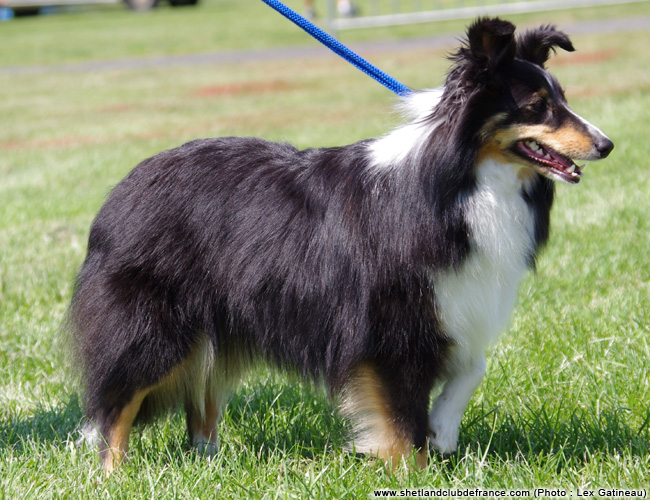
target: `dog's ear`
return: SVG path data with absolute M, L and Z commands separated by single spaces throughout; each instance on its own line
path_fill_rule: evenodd
M 467 35 L 470 53 L 475 60 L 486 68 L 491 73 L 493 72 L 503 64 L 513 60 L 516 52 L 516 44 L 514 36 L 515 27 L 512 23 L 495 18 L 479 18 L 468 30 Z
M 570 52 L 575 50 L 568 36 L 551 25 L 546 25 L 534 30 L 529 30 L 519 37 L 517 43 L 517 57 L 543 67 L 550 56 L 551 51 L 555 52 L 556 46 Z

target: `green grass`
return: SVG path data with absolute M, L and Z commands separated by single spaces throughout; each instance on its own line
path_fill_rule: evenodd
M 47 65 L 95 60 L 127 59 L 137 57 L 199 53 L 230 49 L 261 48 L 299 44 L 314 45 L 319 44 L 259 0 L 201 0 L 196 8 L 172 8 L 162 1 L 160 7 L 149 12 L 133 13 L 121 5 L 89 6 L 65 15 L 57 15 L 38 18 L 17 18 L 11 22 L 2 24 L 2 50 L 0 54 L 0 66 Z M 650 2 L 626 5 L 558 11 L 548 14 L 528 14 L 512 16 L 511 19 L 522 25 L 533 23 L 539 20 L 561 24 L 574 20 L 605 19 L 614 17 L 650 14 Z M 393 39 L 417 36 L 421 37 L 442 34 L 457 34 L 466 25 L 467 20 L 347 31 L 340 32 L 340 38 L 346 42 L 383 38 Z M 286 4 L 300 12 L 304 9 L 302 0 L 287 0 Z M 358 0 L 365 12 L 372 13 L 369 0 Z M 324 2 L 317 2 L 320 11 L 324 13 Z
M 141 159 L 194 138 L 221 135 L 256 135 L 306 146 L 342 144 L 383 133 L 396 123 L 390 93 L 336 58 L 120 70 L 65 72 L 56 64 L 307 43 L 304 37 L 257 6 L 226 0 L 180 10 L 165 9 L 140 16 L 117 8 L 90 9 L 66 16 L 14 20 L 1 26 L 3 50 L 0 56 L 0 283 L 0 498 L 366 498 L 375 488 L 438 488 L 647 487 L 650 474 L 650 274 L 649 257 L 650 57 L 647 32 L 574 36 L 576 54 L 563 54 L 550 65 L 566 88 L 572 107 L 607 132 L 617 145 L 609 160 L 589 166 L 580 186 L 559 186 L 552 219 L 552 240 L 540 260 L 537 274 L 525 280 L 511 326 L 489 353 L 488 371 L 463 420 L 458 454 L 447 457 L 434 456 L 427 471 L 387 473 L 379 462 L 343 452 L 347 427 L 321 389 L 260 369 L 233 394 L 220 427 L 222 450 L 217 458 L 208 462 L 188 448 L 182 415 L 175 414 L 133 434 L 131 460 L 109 480 L 103 479 L 94 450 L 75 448 L 76 428 L 83 412 L 60 345 L 59 330 L 76 271 L 83 258 L 89 225 L 108 191 Z M 439 85 L 447 66 L 443 50 L 373 53 L 374 63 L 415 88 Z M 634 17 L 650 13 L 647 4 L 516 17 L 526 24 L 587 18 Z M 426 35 L 459 29 L 463 22 L 345 33 L 347 40 Z M 54 65 L 53 70 L 37 73 L 2 73 L 2 66 Z

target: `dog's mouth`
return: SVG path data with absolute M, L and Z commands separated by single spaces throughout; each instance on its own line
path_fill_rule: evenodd
M 574 183 L 578 183 L 582 175 L 581 167 L 577 165 L 569 158 L 559 153 L 546 145 L 542 145 L 531 139 L 527 139 L 516 142 L 514 150 L 517 154 L 532 162 L 540 173 L 548 177 L 559 178 L 565 182 Z

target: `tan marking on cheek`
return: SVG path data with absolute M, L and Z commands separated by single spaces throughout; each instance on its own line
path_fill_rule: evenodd
M 476 164 L 478 165 L 487 160 L 492 160 L 504 164 L 504 169 L 506 164 L 514 164 L 522 166 L 516 172 L 517 177 L 520 181 L 525 182 L 532 178 L 535 174 L 535 170 L 531 167 L 526 166 L 527 162 L 511 151 L 511 145 L 519 139 L 515 130 L 505 129 L 496 133 L 493 138 L 480 148 L 477 154 Z
M 547 127 L 542 128 L 537 126 L 524 127 L 520 126 L 516 126 L 497 131 L 489 142 L 502 150 L 506 150 L 518 141 L 534 137 L 547 131 Z
M 499 113 L 488 119 L 488 120 L 479 131 L 479 135 L 484 138 L 492 136 L 503 128 L 501 124 L 506 117 L 507 117 L 507 113 Z
M 553 129 L 546 125 L 520 125 L 518 126 L 514 126 L 507 130 L 505 136 L 512 142 L 525 139 L 538 139 L 541 143 L 541 138 L 551 136 L 553 133 Z
M 476 164 L 478 165 L 487 160 L 492 160 L 499 163 L 506 164 L 513 164 L 522 165 L 520 169 L 517 172 L 517 176 L 520 180 L 524 181 L 532 177 L 535 173 L 533 169 L 525 166 L 527 163 L 511 151 L 509 147 L 501 147 L 502 142 L 495 141 L 488 143 L 478 150 Z M 511 143 L 506 142 L 504 136 L 500 139 L 506 144 L 511 145 Z
M 477 158 L 476 163 L 479 164 L 486 160 L 491 159 L 503 163 L 509 163 L 511 160 L 504 150 L 500 148 L 497 144 L 490 142 L 480 148 L 477 154 Z
M 531 168 L 526 167 L 520 168 L 517 173 L 517 175 L 518 179 L 522 181 L 526 181 L 530 179 L 534 176 L 536 172 Z

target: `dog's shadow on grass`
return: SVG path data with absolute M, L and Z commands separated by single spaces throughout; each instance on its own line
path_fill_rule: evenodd
M 465 457 L 466 452 L 509 460 L 521 457 L 529 461 L 561 454 L 572 463 L 589 461 L 592 455 L 600 453 L 626 453 L 633 456 L 647 456 L 650 452 L 650 409 L 638 427 L 629 426 L 628 410 L 620 409 L 593 415 L 585 410 L 575 411 L 564 419 L 562 410 L 542 408 L 525 408 L 519 415 L 496 415 L 497 410 L 479 412 L 478 416 L 466 420 L 462 428 L 458 450 L 448 461 L 452 467 Z M 350 426 L 337 412 L 336 405 L 327 398 L 323 390 L 306 384 L 267 381 L 246 386 L 232 393 L 219 427 L 222 450 L 226 453 L 250 453 L 262 460 L 278 453 L 313 459 L 329 450 L 342 450 L 350 438 Z M 49 443 L 64 449 L 70 439 L 76 439 L 83 412 L 79 398 L 73 394 L 66 403 L 50 408 L 38 408 L 29 414 L 11 415 L 0 423 L 0 455 L 9 452 L 16 454 L 28 453 L 35 448 Z M 163 435 L 179 444 L 169 458 L 182 460 L 190 448 L 184 435 L 183 417 L 178 413 L 166 421 L 174 430 Z M 156 421 L 152 427 L 166 424 Z M 137 428 L 134 433 L 141 433 L 143 429 Z M 157 428 L 151 434 L 160 434 Z M 557 464 L 568 462 L 560 459 Z
M 342 449 L 346 441 L 349 429 L 347 424 L 338 414 L 335 404 L 328 399 L 323 390 L 308 384 L 290 384 L 268 380 L 264 382 L 250 384 L 234 391 L 225 406 L 223 418 L 219 425 L 220 440 L 224 451 L 253 453 L 262 460 L 275 453 L 313 458 L 327 449 Z M 82 406 L 79 396 L 73 393 L 66 401 L 54 406 L 42 406 L 30 411 L 9 412 L 8 416 L 0 420 L 0 456 L 9 453 L 19 455 L 30 453 L 42 446 L 53 446 L 62 450 L 72 442 L 79 447 L 80 429 L 84 418 Z M 140 452 L 156 454 L 155 448 L 165 447 L 169 453 L 161 459 L 180 461 L 189 453 L 194 453 L 186 435 L 183 411 L 179 409 L 168 416 L 155 420 L 146 426 L 138 425 L 134 428 L 131 438 L 131 448 Z
M 340 415 L 334 402 L 327 398 L 324 390 L 309 384 L 294 383 L 286 384 L 268 381 L 247 387 L 234 393 L 230 399 L 220 428 L 224 446 L 228 445 L 229 439 L 262 457 L 275 453 L 294 454 L 310 459 L 328 449 L 341 449 L 348 443 L 350 431 L 349 425 Z
M 462 429 L 457 453 L 450 458 L 452 464 L 461 460 L 467 450 L 481 456 L 493 456 L 505 460 L 523 458 L 531 463 L 540 458 L 555 456 L 562 458 L 557 461 L 558 466 L 590 461 L 591 457 L 600 453 L 615 454 L 627 454 L 638 457 L 647 456 L 650 451 L 650 409 L 646 413 L 639 427 L 631 427 L 629 423 L 629 411 L 625 409 L 613 409 L 596 415 L 586 410 L 578 410 L 565 414 L 562 409 L 542 407 L 540 408 L 526 408 L 518 415 L 497 415 L 498 409 L 485 412 L 464 424 Z
M 461 433 L 458 451 L 449 461 L 452 465 L 462 459 L 466 453 L 496 457 L 504 461 L 523 457 L 528 461 L 542 460 L 552 455 L 563 457 L 557 464 L 588 462 L 592 456 L 600 453 L 613 454 L 628 453 L 633 456 L 646 457 L 650 451 L 650 409 L 643 418 L 643 422 L 637 427 L 630 424 L 631 416 L 627 409 L 615 409 L 595 416 L 587 410 L 568 412 L 563 408 L 546 407 L 526 408 L 518 415 L 498 414 L 498 409 L 479 412 L 475 418 L 466 418 Z M 306 384 L 261 383 L 235 393 L 231 399 L 220 429 L 224 446 L 229 438 L 236 449 L 244 448 L 262 458 L 277 453 L 297 453 L 306 458 L 314 458 L 327 450 L 340 450 L 347 446 L 351 437 L 349 424 L 339 414 L 335 404 L 328 399 L 323 391 Z M 432 460 L 440 456 L 432 451 Z
M 53 407 L 39 407 L 28 413 L 10 414 L 7 418 L 0 421 L 0 455 L 10 450 L 14 453 L 31 452 L 35 446 L 47 443 L 61 443 L 62 448 L 78 426 L 82 416 L 82 410 L 78 396 L 72 395 L 67 402 Z

